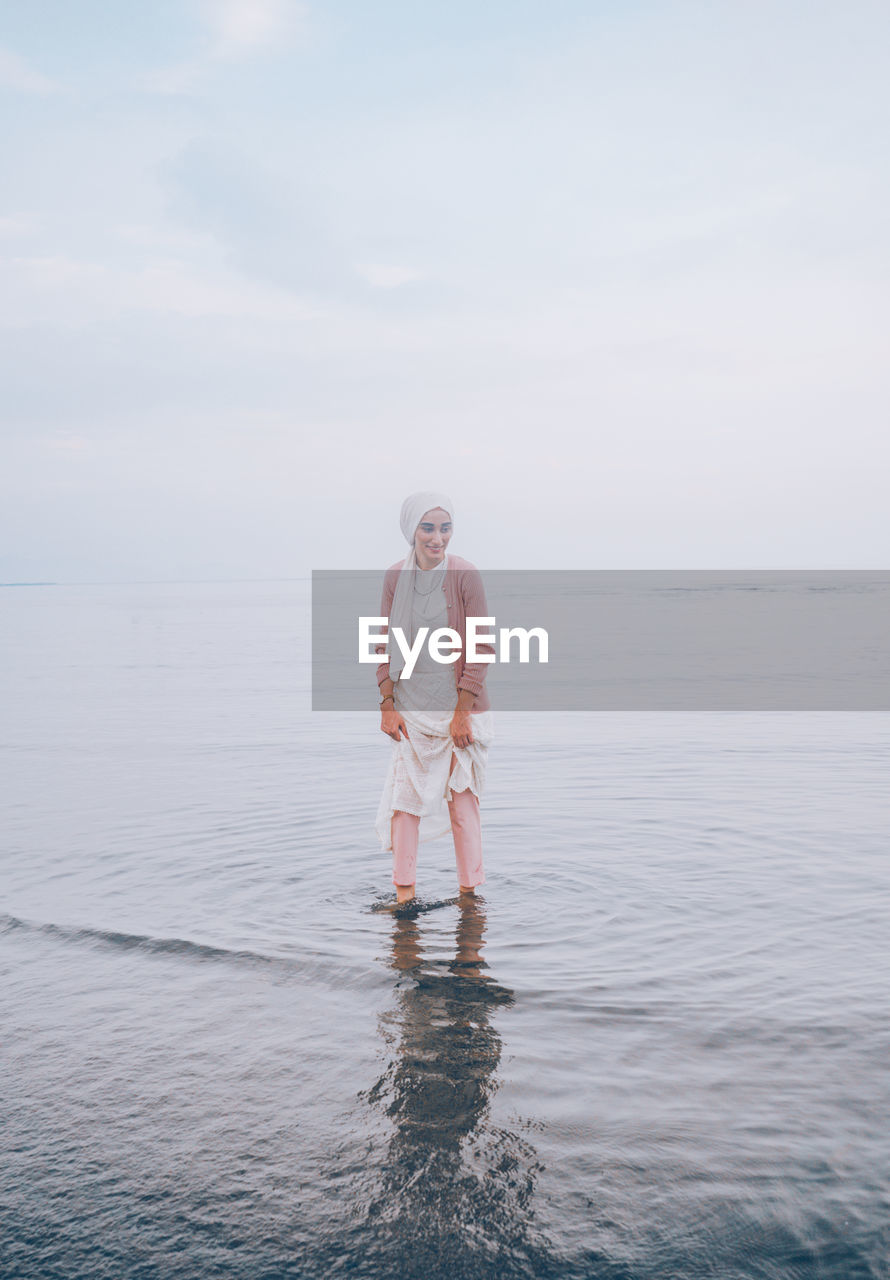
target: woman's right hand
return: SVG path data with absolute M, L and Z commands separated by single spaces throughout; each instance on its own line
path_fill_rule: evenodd
M 387 705 L 381 710 L 381 730 L 395 741 L 399 742 L 402 732 L 408 738 L 407 728 L 403 717 L 394 707 Z

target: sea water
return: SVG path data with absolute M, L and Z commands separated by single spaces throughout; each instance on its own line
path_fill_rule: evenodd
M 372 824 L 388 758 L 370 669 L 367 713 L 311 713 L 306 582 L 11 587 L 0 590 L 0 961 L 2 968 L 0 1275 L 18 1280 L 277 1280 L 286 1277 L 557 1277 L 865 1280 L 890 1275 L 890 1024 L 887 836 L 890 717 L 878 714 L 498 714 L 483 812 L 487 881 L 474 904 L 459 904 L 450 841 L 421 846 L 418 911 L 393 915 L 389 860 L 377 847 Z

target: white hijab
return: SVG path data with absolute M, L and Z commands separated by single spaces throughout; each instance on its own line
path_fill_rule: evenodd
M 414 544 L 416 531 L 425 513 L 436 508 L 445 510 L 453 522 L 454 514 L 451 499 L 442 493 L 433 491 L 421 491 L 406 498 L 402 506 L 400 518 L 401 531 L 410 545 L 410 549 L 399 575 L 390 612 L 389 627 L 398 626 L 410 640 L 413 600 L 414 572 L 417 566 Z M 397 681 L 404 666 L 404 659 L 398 645 L 389 644 L 389 668 L 391 680 Z

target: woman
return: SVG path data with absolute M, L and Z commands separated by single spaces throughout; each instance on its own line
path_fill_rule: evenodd
M 453 663 L 437 662 L 424 644 L 410 677 L 404 676 L 405 662 L 399 645 L 391 639 L 388 659 L 376 668 L 381 704 L 381 730 L 393 740 L 392 758 L 377 817 L 377 830 L 384 848 L 393 850 L 393 879 L 400 904 L 415 897 L 418 842 L 452 831 L 461 894 L 470 894 L 484 881 L 479 806 L 492 730 L 490 704 L 484 685 L 487 662 L 465 663 L 467 617 L 486 617 L 487 609 L 480 574 L 468 561 L 446 553 L 452 533 L 453 505 L 442 493 L 420 492 L 404 500 L 400 526 L 410 548 L 406 559 L 393 565 L 385 573 L 381 614 L 413 644 L 419 627 L 449 627 L 461 636 L 461 648 Z M 480 643 L 477 650 L 493 654 L 492 646 Z

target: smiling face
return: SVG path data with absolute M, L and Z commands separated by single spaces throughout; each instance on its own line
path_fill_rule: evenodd
M 414 542 L 416 560 L 419 567 L 424 570 L 431 569 L 442 563 L 452 532 L 452 524 L 450 514 L 439 507 L 424 513 L 416 531 Z

